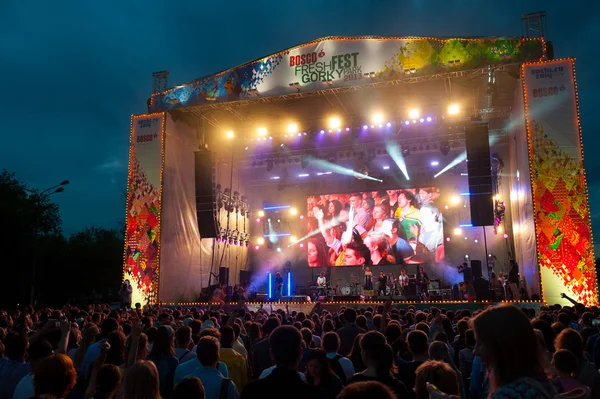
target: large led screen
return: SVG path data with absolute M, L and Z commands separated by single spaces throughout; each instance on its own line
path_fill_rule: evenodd
M 420 188 L 418 189 L 393 189 L 381 191 L 311 196 L 307 198 L 307 231 L 308 237 L 306 247 L 309 267 L 334 266 L 356 266 L 422 264 L 441 263 L 444 257 L 443 217 L 440 208 L 436 202 L 440 196 L 439 188 Z

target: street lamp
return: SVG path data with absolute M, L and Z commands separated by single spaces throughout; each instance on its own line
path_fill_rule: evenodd
M 69 180 L 65 180 L 60 183 L 43 191 L 38 194 L 34 194 L 33 197 L 35 201 L 34 220 L 34 243 L 32 265 L 32 276 L 30 294 L 30 304 L 35 307 L 34 300 L 35 290 L 36 268 L 37 258 L 38 236 L 38 218 L 42 201 L 43 200 L 54 194 L 59 193 L 64 191 L 64 186 L 69 184 L 71 182 Z

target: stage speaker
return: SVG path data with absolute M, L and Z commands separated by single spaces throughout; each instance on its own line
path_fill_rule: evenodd
M 256 293 L 256 301 L 259 302 L 267 302 L 268 300 L 268 294 L 266 293 Z
M 481 278 L 476 278 L 474 281 L 474 288 L 477 300 L 489 300 L 491 299 L 490 294 L 490 289 L 489 282 L 486 280 L 480 277 Z
M 467 159 L 468 183 L 469 183 L 471 222 L 473 226 L 489 226 L 494 224 L 493 199 L 491 168 L 491 163 L 488 128 L 487 124 L 476 124 L 478 125 L 467 126 L 465 136 Z
M 341 296 L 334 296 L 333 299 L 334 302 L 345 302 L 356 301 L 360 301 L 360 296 L 358 295 L 343 295 Z
M 216 186 L 215 157 L 213 152 L 206 150 L 195 151 L 195 184 L 196 204 L 197 218 L 199 233 L 201 238 L 217 238 L 220 232 L 220 228 L 218 220 L 218 207 L 216 199 Z
M 411 295 L 416 296 L 417 294 L 417 290 L 416 281 L 415 279 L 409 278 L 409 282 L 407 290 L 407 295 Z
M 471 266 L 472 274 L 473 279 L 481 278 L 483 277 L 482 270 L 482 262 L 479 260 L 471 260 L 470 262 Z
M 239 281 L 240 285 L 243 287 L 248 287 L 250 281 L 251 273 L 250 271 L 246 270 L 240 270 Z
M 443 296 L 441 295 L 430 295 L 430 300 L 433 301 L 441 301 L 443 300 Z
M 229 268 L 227 267 L 220 267 L 219 270 L 219 284 L 221 284 L 225 286 L 230 285 L 228 284 L 229 280 Z
M 283 296 L 282 299 L 283 302 L 306 302 L 306 296 L 296 295 L 292 295 L 294 296 Z
M 417 301 L 421 298 L 418 295 L 414 294 L 407 294 L 406 296 L 406 300 L 409 301 Z

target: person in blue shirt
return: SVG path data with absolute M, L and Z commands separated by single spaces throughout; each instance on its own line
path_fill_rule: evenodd
M 186 377 L 197 377 L 201 380 L 204 387 L 206 399 L 218 399 L 222 398 L 233 399 L 239 399 L 238 391 L 235 385 L 231 380 L 226 378 L 218 371 L 217 366 L 219 362 L 220 344 L 216 337 L 206 336 L 201 338 L 198 344 L 197 354 L 200 366 L 195 369 L 194 372 Z

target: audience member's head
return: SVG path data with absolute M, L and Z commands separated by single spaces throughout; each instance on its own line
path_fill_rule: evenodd
M 323 350 L 327 353 L 337 353 L 341 344 L 340 338 L 339 337 L 337 333 L 332 331 L 325 334 L 322 339 L 322 344 Z
M 232 346 L 235 340 L 235 333 L 234 329 L 230 326 L 226 325 L 220 328 L 221 337 L 220 341 L 223 348 L 232 348 Z
M 181 326 L 176 332 L 176 344 L 178 348 L 183 348 L 185 349 L 189 347 L 192 337 L 192 329 L 188 326 Z
M 220 359 L 220 346 L 219 341 L 216 337 L 210 336 L 205 336 L 200 338 L 197 348 L 197 357 L 203 367 L 216 368 L 218 363 Z
M 94 399 L 109 399 L 114 397 L 116 392 L 120 385 L 121 381 L 121 373 L 119 367 L 113 364 L 103 364 L 97 372 L 96 381 L 96 386 L 95 388 Z
M 63 354 L 56 354 L 48 357 L 40 362 L 33 380 L 35 393 L 36 397 L 45 396 L 52 396 L 58 399 L 65 398 L 75 386 L 77 379 L 77 374 L 73 364 L 70 358 Z
M 130 399 L 161 399 L 159 387 L 159 374 L 155 365 L 152 361 L 140 360 L 128 369 L 124 376 L 120 389 L 120 397 Z
M 414 330 L 408 334 L 407 341 L 409 350 L 415 356 L 428 356 L 428 336 L 422 331 L 418 330 Z
M 355 310 L 351 308 L 347 308 L 343 313 L 345 321 L 349 324 L 355 323 L 356 321 L 357 315 L 356 310 Z
M 302 335 L 297 329 L 291 326 L 279 326 L 270 334 L 269 341 L 271 354 L 277 366 L 284 366 L 292 368 L 296 368 L 302 354 Z
M 415 387 L 416 399 L 429 399 L 429 394 L 427 390 L 427 382 L 433 385 L 440 391 L 450 395 L 459 395 L 459 381 L 456 373 L 451 366 L 444 362 L 430 360 L 420 365 L 416 371 Z
M 369 381 L 365 382 L 360 382 L 347 385 L 340 393 L 337 397 L 337 399 L 370 399 L 374 398 L 381 399 L 398 399 L 394 393 L 385 385 L 379 382 L 373 381 Z
M 571 328 L 565 328 L 556 338 L 554 344 L 556 350 L 570 350 L 577 358 L 580 362 L 583 358 L 584 349 L 583 340 L 580 333 L 575 330 Z
M 174 389 L 171 399 L 205 399 L 205 392 L 204 387 L 201 381 L 198 377 L 186 377 L 177 384 Z
M 560 377 L 571 377 L 576 375 L 579 368 L 579 362 L 575 354 L 570 351 L 565 349 L 561 349 L 556 351 L 553 355 L 552 362 L 554 368 Z
M 39 340 L 34 342 L 29 346 L 28 353 L 28 359 L 31 365 L 32 371 L 34 375 L 43 360 L 49 357 L 54 354 L 52 347 L 48 341 L 44 340 Z

